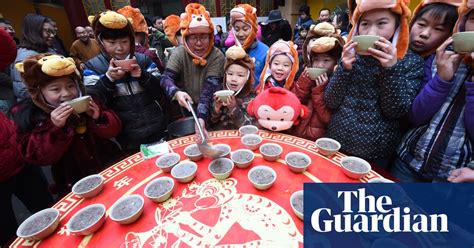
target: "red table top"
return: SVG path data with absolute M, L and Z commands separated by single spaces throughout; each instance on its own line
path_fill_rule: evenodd
M 155 203 L 146 198 L 143 214 L 136 222 L 128 225 L 121 225 L 107 218 L 103 226 L 93 234 L 86 236 L 70 234 L 65 225 L 74 213 L 90 204 L 101 203 L 108 209 L 122 196 L 132 194 L 144 195 L 143 191 L 148 182 L 159 177 L 172 175 L 162 172 L 155 164 L 155 159 L 143 160 L 139 153 L 113 165 L 100 173 L 105 179 L 104 190 L 98 195 L 89 199 L 82 199 L 71 193 L 66 196 L 54 205 L 62 214 L 58 229 L 49 237 L 40 241 L 29 241 L 17 238 L 10 247 L 86 247 L 176 247 L 217 246 L 235 244 L 250 246 L 283 246 L 288 247 L 303 246 L 303 223 L 293 212 L 289 200 L 292 193 L 303 189 L 303 182 L 360 182 L 346 177 L 340 168 L 339 160 L 346 155 L 339 153 L 330 158 L 318 154 L 314 142 L 288 135 L 260 130 L 259 134 L 263 139 L 263 143 L 272 142 L 281 145 L 284 151 L 280 158 L 293 151 L 303 152 L 310 156 L 312 163 L 306 172 L 297 175 L 288 169 L 284 160 L 280 159 L 275 162 L 268 162 L 263 159 L 258 150 L 254 151 L 255 159 L 252 165 L 245 169 L 235 168 L 230 178 L 221 181 L 214 179 L 208 171 L 209 157 L 198 161 L 198 172 L 193 182 L 186 184 L 176 183 L 176 188 L 171 198 L 163 203 Z M 260 191 L 254 188 L 247 177 L 248 170 L 257 165 L 269 165 L 277 172 L 277 180 L 271 188 L 265 191 Z M 210 132 L 214 144 L 225 143 L 231 146 L 232 150 L 244 148 L 237 130 Z M 193 135 L 168 141 L 173 151 L 181 155 L 181 160 L 187 159 L 183 153 L 185 147 L 196 142 Z M 372 170 L 368 175 L 360 180 L 363 182 L 381 176 Z

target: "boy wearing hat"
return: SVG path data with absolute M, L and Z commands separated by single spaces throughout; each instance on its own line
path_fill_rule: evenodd
M 471 162 L 474 158 L 472 149 L 474 137 L 474 74 L 473 65 L 474 53 L 458 54 L 446 48 L 454 41 L 450 37 L 436 51 L 435 63 L 425 64 L 429 71 L 425 74 L 430 76 L 425 79 L 425 83 L 422 89 L 415 99 L 408 116 L 414 127 L 405 136 L 397 152 L 397 157 L 392 170 L 392 174 L 404 182 L 415 182 L 452 181 L 457 182 L 472 181 L 474 177 L 473 172 L 474 166 Z M 454 32 L 474 32 L 474 0 L 464 0 L 458 9 L 459 17 Z
M 185 13 L 181 13 L 182 46 L 175 48 L 167 64 L 165 71 L 161 80 L 161 84 L 169 98 L 178 101 L 179 105 L 189 110 L 187 102 L 197 103 L 197 116 L 203 128 L 208 119 L 211 107 L 214 92 L 221 87 L 223 75 L 223 66 L 225 62 L 224 56 L 220 50 L 213 45 L 214 41 L 213 37 L 214 29 L 209 14 L 201 4 L 191 3 L 186 6 Z
M 125 152 L 130 153 L 138 151 L 140 144 L 153 143 L 164 137 L 164 132 L 167 128 L 168 120 L 166 110 L 160 104 L 164 99 L 164 93 L 159 84 L 159 72 L 152 60 L 141 53 L 135 53 L 135 33 L 131 23 L 125 16 L 113 11 L 108 11 L 96 15 L 93 22 L 94 30 L 98 41 L 101 47 L 101 53 L 87 62 L 84 72 L 84 81 L 91 94 L 96 96 L 108 107 L 114 110 L 120 118 L 123 124 L 123 130 L 117 139 Z M 126 59 L 133 59 L 126 62 L 132 63 L 130 68 L 123 68 L 119 65 L 121 61 Z
M 408 112 L 412 102 L 421 86 L 423 78 L 423 59 L 408 49 L 409 41 L 408 24 L 410 11 L 405 0 L 387 0 L 381 1 L 359 0 L 353 14 L 353 21 L 354 25 L 348 37 L 349 42 L 344 46 L 341 60 L 325 91 L 324 98 L 326 105 L 333 113 L 327 132 L 327 136 L 335 139 L 341 143 L 343 152 L 366 159 L 372 164 L 387 168 L 390 162 L 390 158 L 404 131 L 402 126 L 404 117 Z M 354 50 L 357 45 L 351 37 L 358 35 L 377 35 L 381 38 L 375 43 L 377 49 L 369 48 L 368 55 L 356 54 Z

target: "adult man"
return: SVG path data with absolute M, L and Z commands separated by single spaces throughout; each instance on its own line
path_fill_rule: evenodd
M 91 39 L 95 39 L 94 32 L 91 26 L 86 26 L 85 28 L 88 34 Z
M 13 27 L 9 21 L 3 18 L 0 18 L 0 29 L 2 29 L 6 31 L 14 40 L 17 46 L 19 44 L 19 40 L 15 37 L 15 31 Z
M 151 47 L 156 49 L 159 57 L 161 61 L 164 61 L 165 57 L 164 53 L 164 49 L 168 47 L 173 47 L 173 43 L 171 42 L 170 41 L 164 33 L 163 25 L 163 21 L 162 17 L 156 15 L 153 19 L 153 27 L 151 27 L 149 31 L 150 35 L 150 45 Z
M 319 17 L 319 22 L 330 22 L 330 9 L 326 8 L 324 8 L 320 10 Z
M 75 29 L 77 40 L 75 40 L 71 46 L 70 51 L 70 55 L 75 61 L 78 66 L 82 69 L 84 68 L 84 64 L 90 59 L 96 56 L 100 53 L 100 47 L 96 40 L 89 37 L 88 33 L 84 27 L 78 25 Z
M 266 21 L 261 23 L 262 27 L 262 41 L 269 47 L 275 42 L 281 39 L 287 41 L 291 40 L 292 36 L 292 32 L 291 27 L 289 23 L 286 19 L 283 19 L 282 15 L 280 10 L 276 9 L 277 10 L 271 10 Z
M 153 19 L 153 27 L 157 29 L 161 32 L 164 32 L 163 25 L 163 18 L 160 16 L 155 16 Z

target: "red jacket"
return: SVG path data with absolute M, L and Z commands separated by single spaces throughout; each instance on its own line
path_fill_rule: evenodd
M 13 176 L 19 173 L 23 168 L 23 163 L 16 140 L 16 127 L 14 123 L 10 120 L 0 111 L 0 182 L 6 181 Z
M 324 91 L 327 84 L 322 85 L 315 87 L 315 82 L 302 74 L 292 88 L 292 92 L 299 98 L 302 104 L 307 106 L 310 112 L 310 118 L 303 120 L 296 126 L 291 129 L 290 134 L 310 140 L 315 140 L 325 135 L 326 129 L 331 117 L 330 111 L 326 108 L 323 97 Z
M 120 120 L 116 114 L 110 110 L 102 110 L 101 106 L 101 113 L 97 122 L 85 114 L 82 114 L 78 117 L 74 115 L 70 116 L 64 128 L 57 128 L 51 121 L 50 116 L 45 114 L 45 118 L 33 122 L 34 129 L 18 134 L 18 142 L 21 148 L 21 152 L 25 162 L 35 165 L 45 166 L 52 165 L 52 172 L 56 187 L 53 187 L 53 193 L 63 194 L 68 192 L 73 184 L 80 179 L 88 175 L 100 172 L 115 157 L 121 153 L 116 145 L 108 139 L 118 135 L 122 127 Z M 13 116 L 20 111 L 21 105 L 17 105 L 12 110 Z M 81 133 L 81 129 L 86 132 Z

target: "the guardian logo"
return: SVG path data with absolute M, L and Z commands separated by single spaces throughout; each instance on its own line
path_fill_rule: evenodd
M 448 227 L 448 218 L 446 214 L 436 214 L 428 215 L 421 213 L 414 213 L 410 207 L 394 207 L 392 201 L 391 197 L 384 195 L 377 197 L 370 195 L 366 195 L 364 187 L 353 191 L 337 191 L 337 198 L 343 201 L 343 208 L 341 213 L 333 213 L 330 208 L 320 208 L 315 210 L 311 216 L 311 227 L 318 232 L 353 232 L 357 233 L 378 232 L 382 231 L 387 232 L 415 232 L 419 233 L 438 232 L 449 232 Z

